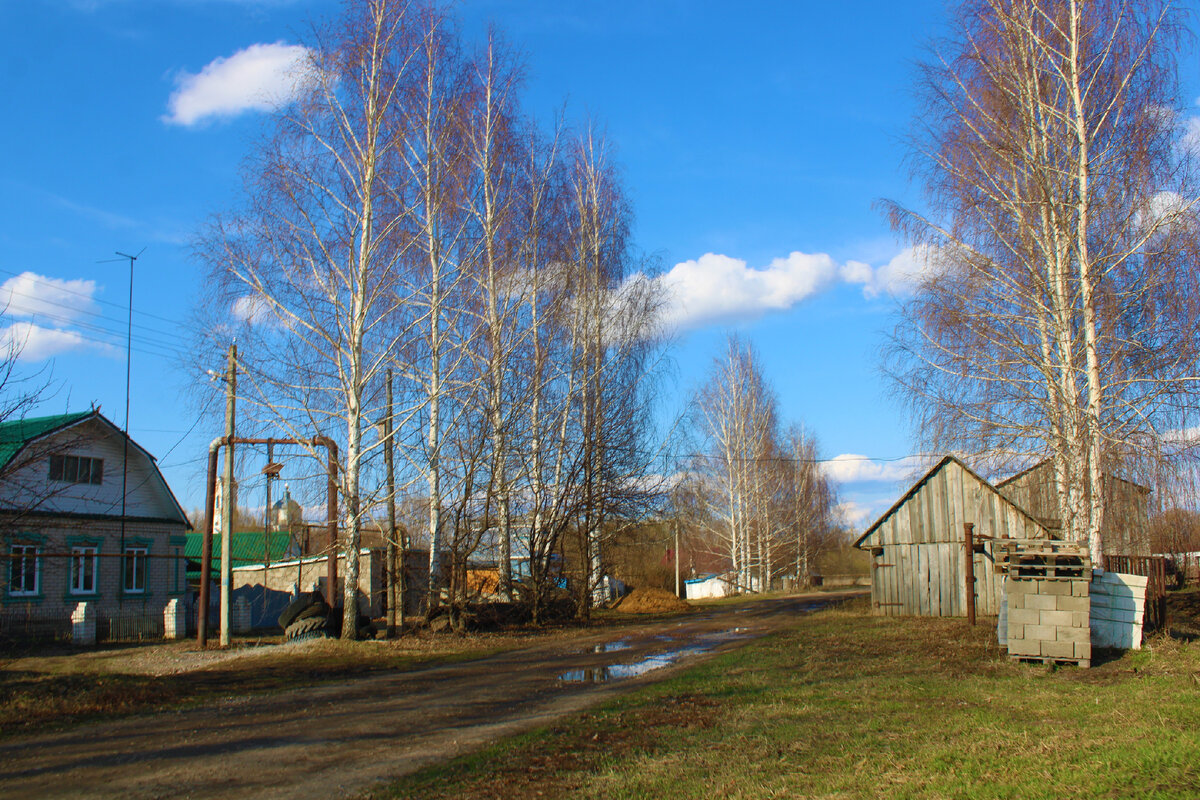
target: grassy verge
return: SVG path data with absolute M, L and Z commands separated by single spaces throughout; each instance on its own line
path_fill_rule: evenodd
M 1131 652 L 1087 670 L 1011 664 L 995 644 L 994 630 L 984 624 L 970 630 L 962 620 L 873 618 L 859 603 L 806 617 L 795 630 L 749 645 L 564 723 L 500 743 L 486 751 L 416 774 L 377 793 L 378 797 L 532 798 L 537 797 L 626 798 L 897 797 L 1011 798 L 1066 797 L 1197 797 L 1200 789 L 1200 645 L 1156 637 L 1143 652 Z

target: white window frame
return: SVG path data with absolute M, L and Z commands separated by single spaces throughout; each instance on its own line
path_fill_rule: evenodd
M 52 454 L 49 458 L 49 464 L 48 479 L 54 482 L 85 485 L 102 485 L 104 459 L 95 457 L 60 454 Z M 88 475 L 87 480 L 79 480 L 80 468 L 83 464 L 87 466 Z M 56 460 L 59 468 L 57 477 L 55 468 Z
M 98 594 L 99 564 L 99 545 L 76 545 L 71 548 L 71 557 L 70 594 L 75 595 L 93 595 Z M 86 567 L 90 562 L 90 588 L 87 587 L 88 571 Z
M 10 549 L 10 556 L 8 590 L 9 596 L 16 597 L 38 596 L 40 592 L 40 547 L 32 544 L 13 544 Z M 31 559 L 33 566 L 33 584 L 32 588 L 25 586 L 24 578 L 27 573 L 24 564 Z M 20 570 L 22 588 L 16 588 L 18 563 L 23 566 Z
M 147 579 L 146 572 L 148 564 L 148 547 L 143 545 L 132 545 L 126 547 L 122 561 L 122 585 L 124 594 L 142 594 L 146 592 Z M 130 570 L 132 565 L 132 575 Z

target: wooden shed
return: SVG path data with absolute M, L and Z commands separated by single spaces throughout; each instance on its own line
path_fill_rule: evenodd
M 1150 556 L 1149 527 L 1149 501 L 1150 489 L 1121 477 L 1106 475 L 1104 480 L 1105 494 L 1105 513 L 1102 528 L 1104 554 L 1109 555 Z M 998 483 L 999 491 L 1037 519 L 1057 538 L 1062 527 L 1051 461 L 1045 460 Z
M 962 616 L 967 615 L 964 523 L 973 523 L 979 543 L 973 556 L 976 609 L 979 614 L 998 615 L 1002 596 L 1002 576 L 995 573 L 991 538 L 1043 538 L 1049 535 L 1044 526 L 955 456 L 945 456 L 854 542 L 856 547 L 872 553 L 871 601 L 873 613 L 887 615 Z

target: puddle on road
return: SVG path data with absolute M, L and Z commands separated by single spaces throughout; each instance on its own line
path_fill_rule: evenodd
M 591 652 L 596 653 L 615 652 L 630 649 L 631 645 L 627 640 L 618 640 L 611 642 L 598 644 L 591 647 Z
M 684 657 L 708 653 L 714 645 L 696 645 L 687 647 L 678 648 L 663 653 L 652 655 L 631 663 L 610 665 L 572 670 L 559 674 L 559 680 L 568 683 L 606 683 L 612 681 L 636 677 L 670 665 Z
M 558 679 L 565 683 L 576 683 L 597 684 L 641 676 L 655 670 L 669 666 L 684 658 L 705 654 L 712 651 L 718 644 L 729 641 L 746 637 L 745 628 L 734 628 L 705 636 L 697 643 L 676 647 L 629 663 L 613 664 L 569 670 L 558 675 Z M 629 647 L 629 643 L 625 643 L 625 648 Z

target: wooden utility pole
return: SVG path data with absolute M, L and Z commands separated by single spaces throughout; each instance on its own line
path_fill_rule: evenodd
M 384 419 L 384 456 L 386 468 L 388 533 L 386 550 L 387 568 L 387 638 L 395 638 L 397 624 L 403 626 L 404 620 L 401 593 L 399 589 L 404 567 L 404 557 L 402 548 L 400 552 L 399 563 L 397 557 L 395 487 L 393 445 L 393 377 L 391 367 L 386 370 L 386 415 Z
M 220 645 L 227 648 L 230 644 L 230 639 L 231 547 L 231 537 L 234 499 L 233 491 L 234 454 L 237 354 L 236 344 L 230 344 L 226 381 L 227 392 L 226 413 L 226 437 L 227 441 L 223 479 L 224 501 L 222 505 L 221 536 L 220 638 Z
M 674 556 L 675 578 L 675 593 L 677 597 L 681 597 L 680 560 L 680 524 L 677 518 L 674 521 Z

